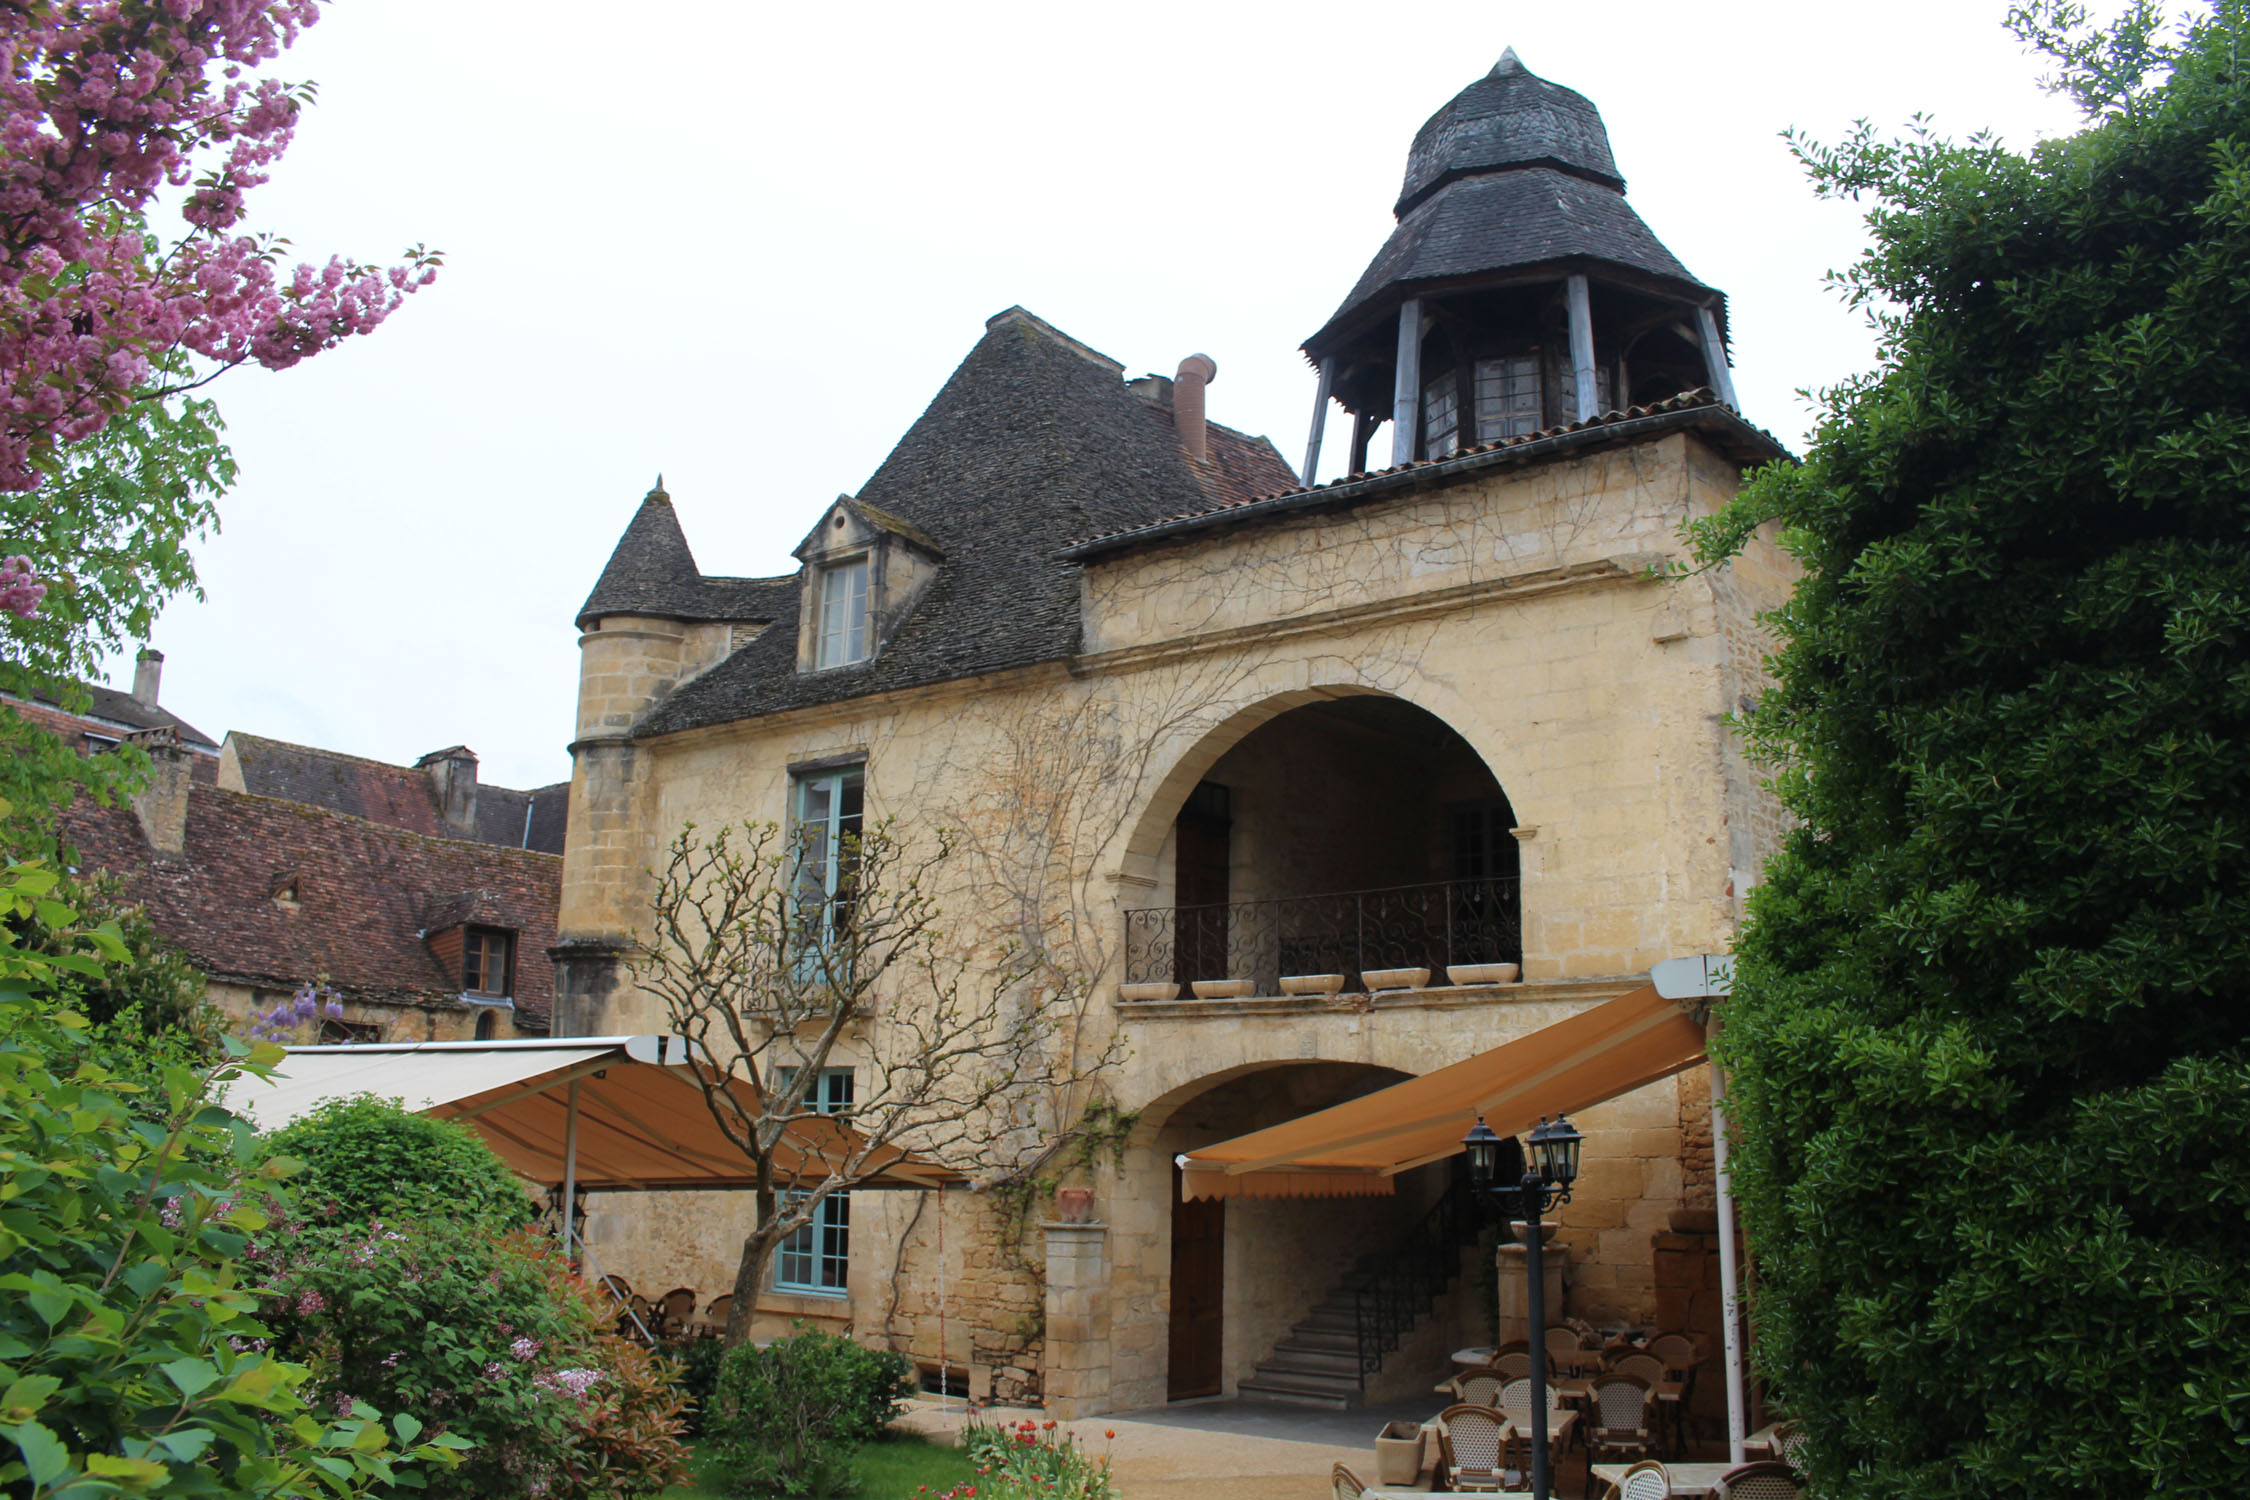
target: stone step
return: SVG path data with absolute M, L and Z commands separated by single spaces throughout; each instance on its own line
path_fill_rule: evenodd
M 1238 1385 L 1238 1394 L 1244 1398 L 1287 1404 L 1346 1410 L 1358 1407 L 1363 1402 L 1358 1380 L 1330 1381 L 1314 1377 L 1286 1374 L 1268 1375 L 1262 1372 Z
M 1358 1380 L 1358 1357 L 1356 1352 L 1341 1352 L 1315 1349 L 1293 1348 L 1286 1341 L 1257 1366 L 1257 1373 L 1284 1371 L 1343 1377 Z
M 1358 1342 L 1355 1330 L 1326 1328 L 1300 1323 L 1276 1347 L 1297 1347 L 1357 1355 Z

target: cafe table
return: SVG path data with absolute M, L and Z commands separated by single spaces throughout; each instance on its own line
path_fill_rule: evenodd
M 1699 1497 L 1705 1494 L 1718 1479 L 1736 1466 L 1729 1463 L 1683 1462 L 1665 1464 L 1670 1483 L 1669 1495 L 1676 1497 Z M 1605 1486 L 1604 1495 L 1615 1495 L 1630 1464 L 1596 1464 L 1590 1467 L 1592 1478 Z

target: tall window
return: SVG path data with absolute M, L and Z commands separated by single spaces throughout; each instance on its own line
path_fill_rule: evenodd
M 870 654 L 868 623 L 868 563 L 865 556 L 822 568 L 819 578 L 814 665 L 820 669 L 862 661 Z
M 833 1193 L 815 1207 L 811 1224 L 787 1237 L 778 1248 L 774 1280 L 777 1289 L 819 1295 L 843 1295 L 848 1289 L 850 1210 L 848 1193 Z M 821 1113 L 848 1113 L 853 1097 L 853 1074 L 850 1068 L 825 1068 L 805 1103 Z M 801 1204 L 804 1194 L 783 1194 L 785 1204 Z
M 855 767 L 800 776 L 795 783 L 794 832 L 796 847 L 800 964 L 818 964 L 817 950 L 831 943 L 838 932 L 848 925 L 852 905 L 858 841 L 863 821 L 863 770 Z
M 1541 429 L 1543 422 L 1538 355 L 1524 354 L 1475 362 L 1475 413 L 1477 441 L 1481 443 L 1528 435 Z
M 468 993 L 495 996 L 508 996 L 511 992 L 512 935 L 504 931 L 471 927 L 466 933 L 464 942 L 463 989 Z

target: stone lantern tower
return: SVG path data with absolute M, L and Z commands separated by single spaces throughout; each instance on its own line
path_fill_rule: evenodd
M 1392 234 L 1337 311 L 1303 346 L 1321 377 L 1303 478 L 1312 483 L 1331 397 L 1354 416 L 1350 470 L 1366 471 L 1370 439 L 1386 419 L 1392 424 L 1389 464 L 1436 458 L 1708 387 L 1730 406 L 1735 404 L 1724 343 L 1724 297 L 1691 276 L 1630 207 L 1598 111 L 1584 96 L 1531 74 L 1510 48 L 1487 75 L 1458 94 L 1421 128 L 1411 147 Z

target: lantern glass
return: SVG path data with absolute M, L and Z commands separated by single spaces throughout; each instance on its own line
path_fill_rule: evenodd
M 1578 1175 L 1583 1137 L 1565 1118 L 1559 1117 L 1551 1123 L 1543 1118 L 1530 1137 L 1535 1167 L 1549 1184 L 1568 1190 Z
M 1469 1172 L 1472 1185 L 1480 1189 L 1491 1186 L 1496 1175 L 1501 1138 L 1489 1128 L 1481 1116 L 1462 1142 L 1468 1158 Z

